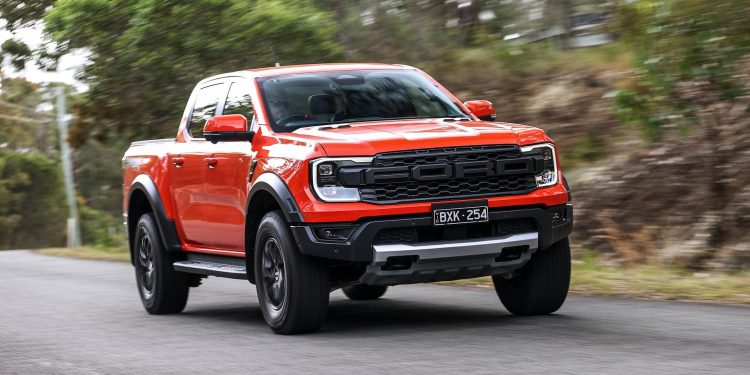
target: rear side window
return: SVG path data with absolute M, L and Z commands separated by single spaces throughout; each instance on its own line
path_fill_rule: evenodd
M 252 121 L 254 111 L 251 99 L 250 88 L 247 83 L 239 82 L 235 82 L 231 84 L 222 113 L 223 115 L 238 114 L 243 115 L 248 121 Z
M 213 85 L 204 87 L 199 90 L 192 112 L 189 126 L 189 130 L 193 138 L 203 138 L 203 128 L 207 120 L 214 116 L 220 99 L 224 92 L 224 85 L 220 83 Z

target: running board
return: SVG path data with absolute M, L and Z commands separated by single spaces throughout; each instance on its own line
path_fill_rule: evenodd
M 214 257 L 199 257 L 189 256 L 188 260 L 175 262 L 173 265 L 176 271 L 205 275 L 237 279 L 247 279 L 246 267 L 238 263 L 244 263 L 244 259 L 238 258 Z

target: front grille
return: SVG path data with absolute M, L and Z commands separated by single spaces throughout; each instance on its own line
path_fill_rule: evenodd
M 373 159 L 373 166 L 378 167 L 405 166 L 413 166 L 433 163 L 448 162 L 477 161 L 492 161 L 502 159 L 507 159 L 516 158 L 521 156 L 520 148 L 518 146 L 506 145 L 494 145 L 492 146 L 476 146 L 444 148 L 385 153 L 379 154 Z
M 360 188 L 361 199 L 366 202 L 401 201 L 411 201 L 446 198 L 474 197 L 496 195 L 518 194 L 533 191 L 536 187 L 536 181 L 534 176 L 516 175 L 518 176 L 500 176 L 466 179 L 458 181 L 454 180 L 423 182 L 412 182 L 405 184 L 391 184 Z
M 412 243 L 416 242 L 417 234 L 417 230 L 413 227 L 406 228 L 392 228 L 380 230 L 373 241 L 374 244 L 389 244 L 408 243 Z
M 428 181 L 414 181 L 359 185 L 359 192 L 362 201 L 373 203 L 392 203 L 457 198 L 498 196 L 502 195 L 525 194 L 536 189 L 536 180 L 534 174 L 507 174 L 495 176 L 470 177 Z M 374 157 L 372 163 L 372 168 L 391 167 L 411 167 L 442 163 L 470 162 L 479 161 L 493 161 L 518 158 L 522 156 L 518 146 L 473 146 L 422 150 L 379 154 Z
M 376 235 L 372 244 L 395 244 L 458 240 L 491 238 L 496 237 L 504 237 L 512 235 L 524 233 L 537 232 L 537 226 L 535 220 L 531 218 L 496 220 L 484 223 L 478 223 L 442 226 L 431 226 L 411 227 L 389 228 L 380 230 Z

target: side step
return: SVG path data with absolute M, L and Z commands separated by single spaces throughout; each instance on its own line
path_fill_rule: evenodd
M 188 254 L 188 260 L 175 262 L 173 265 L 176 271 L 212 276 L 247 280 L 246 268 L 244 264 L 245 259 L 215 256 L 198 255 Z

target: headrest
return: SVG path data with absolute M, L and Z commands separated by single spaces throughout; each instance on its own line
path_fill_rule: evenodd
M 310 110 L 313 115 L 324 114 L 332 114 L 336 112 L 335 103 L 334 97 L 332 95 L 324 94 L 318 95 L 313 95 L 308 98 L 308 102 Z

